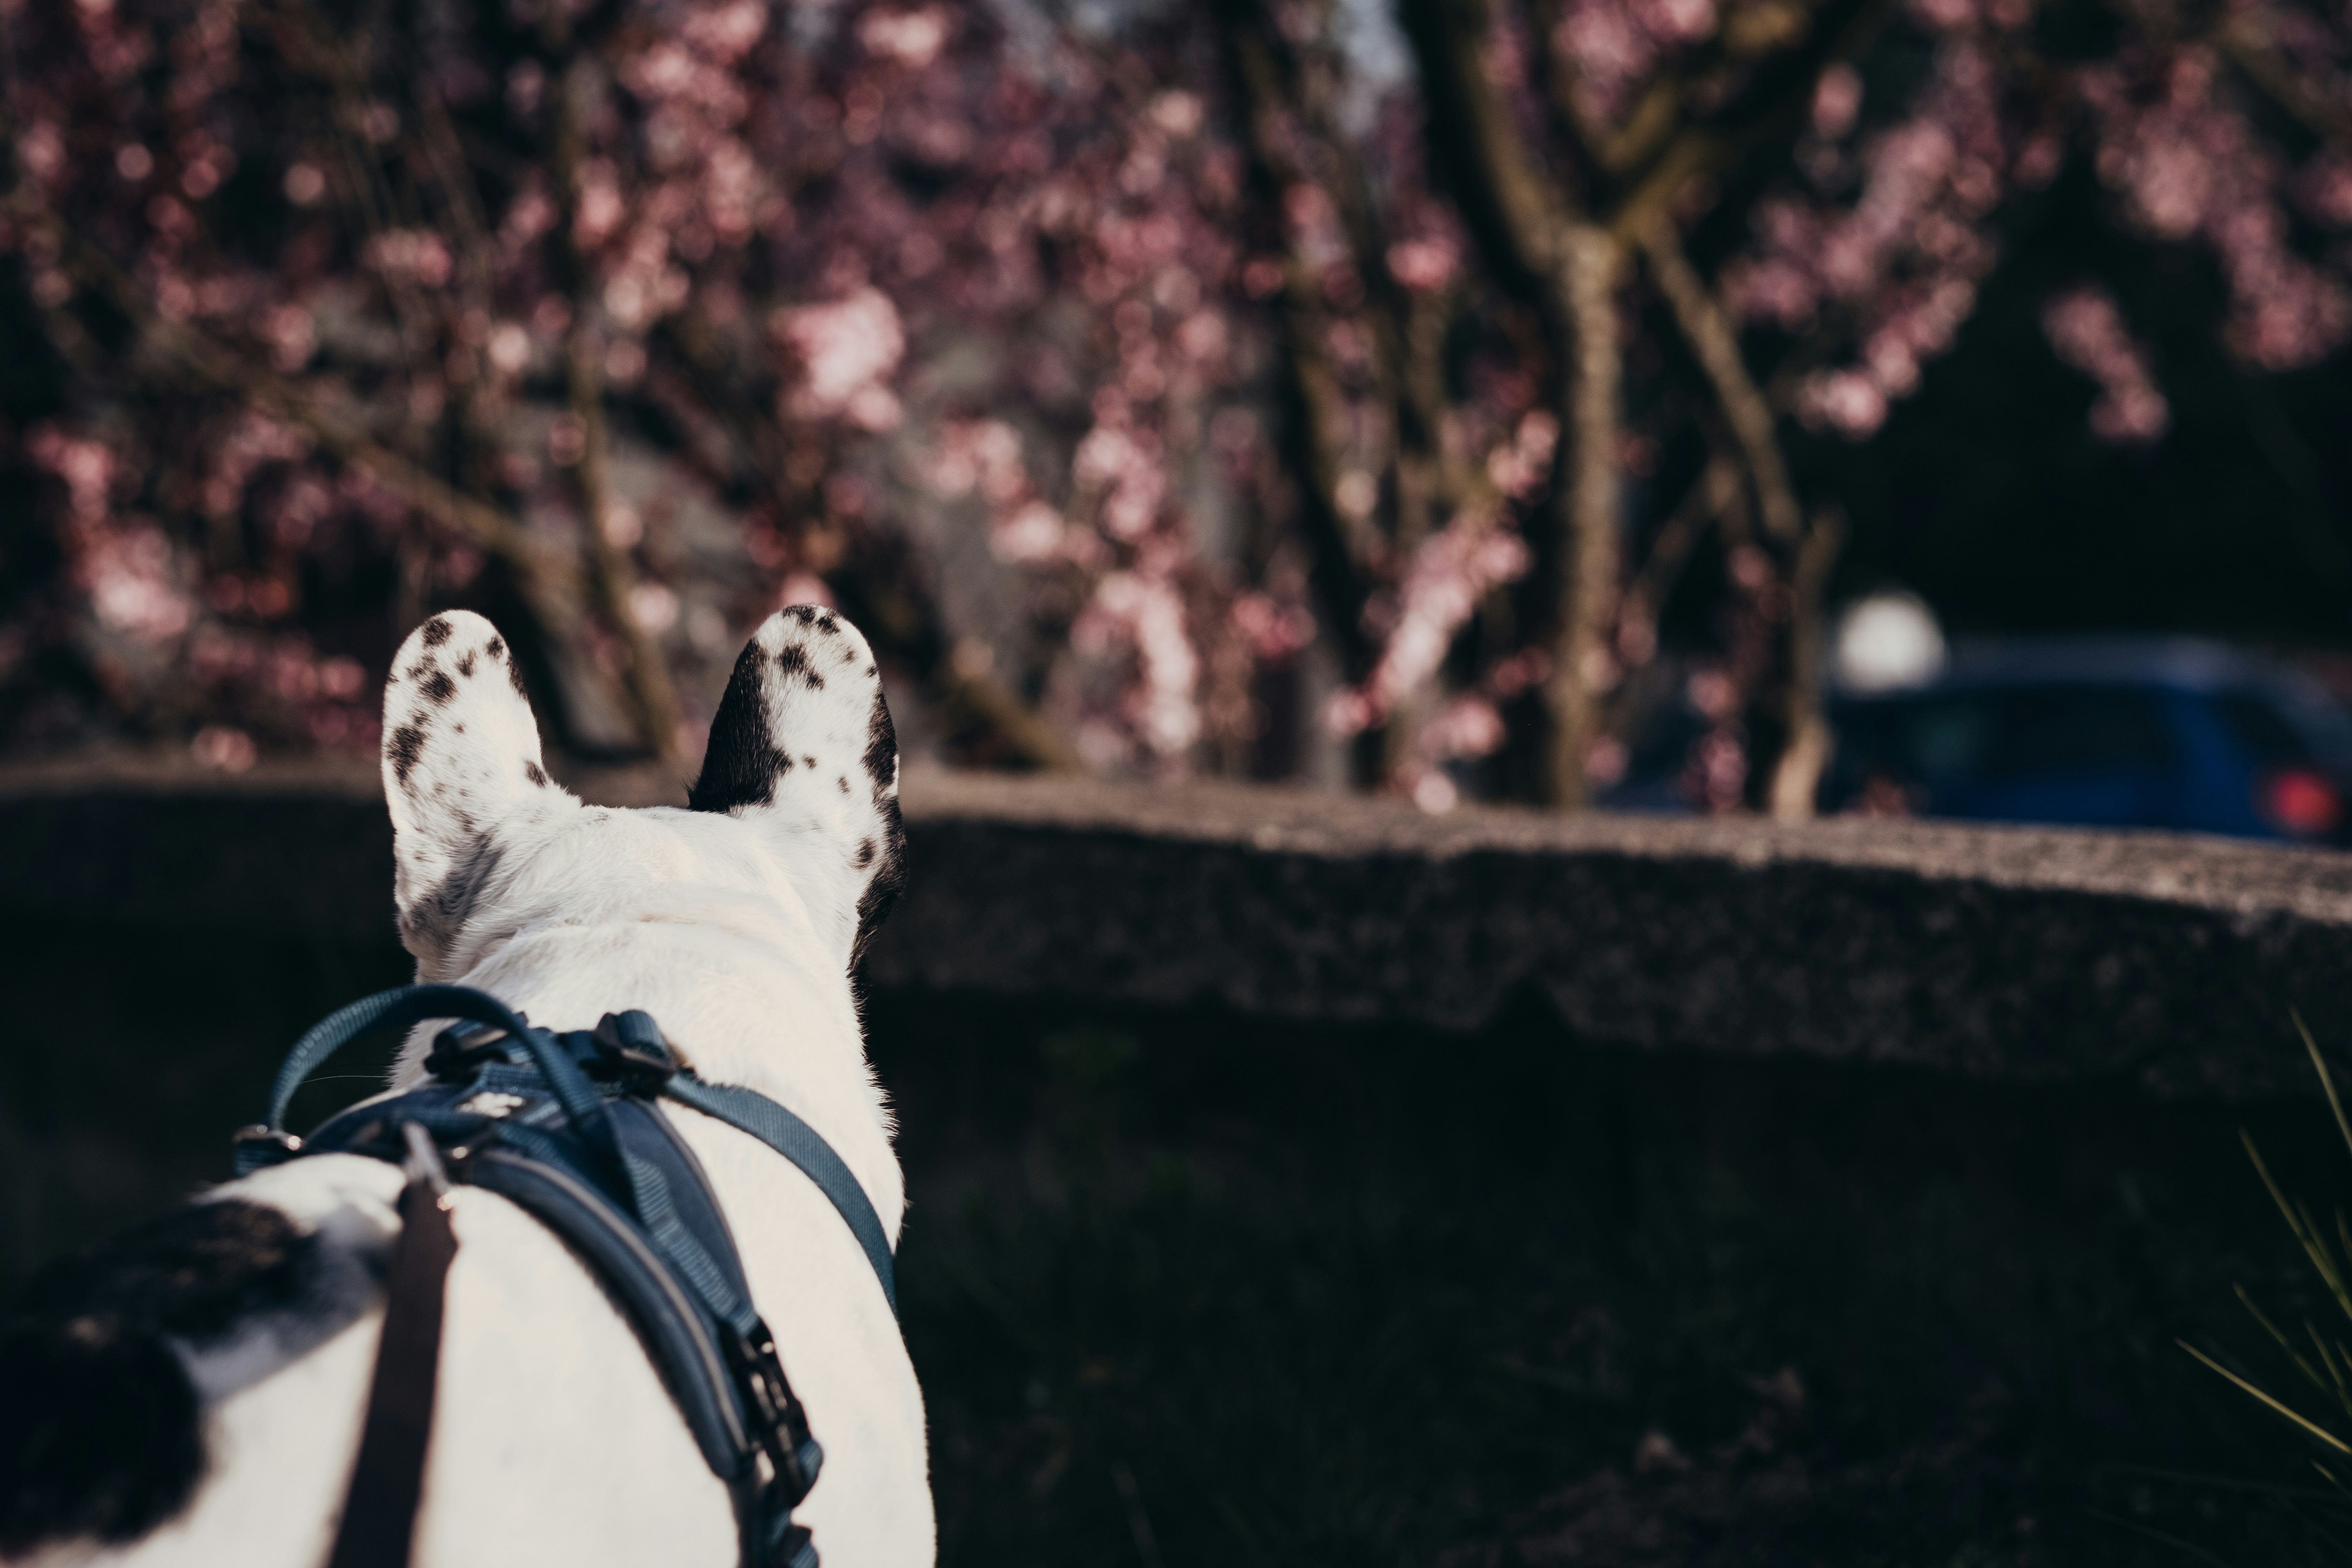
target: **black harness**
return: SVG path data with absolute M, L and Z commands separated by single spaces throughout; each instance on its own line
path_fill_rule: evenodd
M 891 1311 L 897 1313 L 892 1254 L 870 1201 L 832 1147 L 784 1107 L 747 1089 L 707 1083 L 680 1067 L 651 1017 L 637 1010 L 604 1016 L 593 1031 L 549 1032 L 478 990 L 419 984 L 365 997 L 323 1020 L 296 1043 L 276 1079 L 268 1120 L 236 1135 L 238 1173 L 321 1152 L 362 1154 L 403 1164 L 409 1173 L 369 1413 L 331 1568 L 406 1568 L 430 1426 L 444 1279 L 456 1245 L 446 1220 L 448 1184 L 478 1185 L 511 1200 L 562 1237 L 622 1303 L 710 1468 L 729 1487 L 738 1515 L 744 1568 L 816 1568 L 814 1543 L 791 1514 L 814 1484 L 823 1457 L 751 1298 L 726 1218 L 698 1163 L 656 1102 L 667 1097 L 756 1136 L 809 1175 L 839 1212 L 866 1251 Z M 435 1038 L 423 1085 L 353 1106 L 301 1140 L 283 1131 L 293 1090 L 337 1048 L 364 1032 L 432 1018 L 461 1020 Z

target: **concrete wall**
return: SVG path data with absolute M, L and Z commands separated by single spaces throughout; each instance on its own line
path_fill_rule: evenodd
M 868 984 L 881 993 L 958 993 L 1228 1012 L 1255 1018 L 1479 1027 L 1515 1005 L 1549 1007 L 1580 1037 L 1614 1046 L 1902 1062 L 2010 1080 L 2122 1079 L 2163 1093 L 2259 1094 L 2308 1084 L 2287 1011 L 2298 1007 L 2325 1040 L 2352 1041 L 2352 857 L 2174 837 L 1841 821 L 1792 828 L 1749 821 L 1580 817 L 1470 808 L 1434 819 L 1392 803 L 1217 785 L 1157 789 L 1065 781 L 910 773 L 905 786 L 912 858 L 910 892 L 869 957 Z M 373 773 L 341 766 L 275 767 L 234 779 L 138 763 L 0 769 L 0 921 L 162 934 L 192 927 L 354 946 L 390 942 L 390 837 Z M 683 796 L 641 773 L 575 780 L 591 798 L 639 805 Z

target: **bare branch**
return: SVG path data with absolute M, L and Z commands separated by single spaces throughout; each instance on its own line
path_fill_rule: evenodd
M 1553 726 L 1549 784 L 1552 805 L 1566 811 L 1585 803 L 1587 757 L 1600 731 L 1601 707 L 1591 673 L 1602 656 L 1616 598 L 1620 566 L 1618 448 L 1622 369 L 1616 329 L 1616 300 L 1622 257 L 1612 238 L 1594 226 L 1580 224 L 1570 231 L 1565 247 L 1563 289 L 1573 334 L 1573 353 L 1565 400 L 1571 441 L 1569 478 L 1559 500 L 1569 556 L 1561 596 L 1553 668 L 1546 691 Z
M 1795 545 L 1802 530 L 1798 503 L 1778 441 L 1772 409 L 1745 367 L 1735 331 L 1715 295 L 1686 259 L 1668 220 L 1662 216 L 1639 232 L 1639 240 L 1654 278 L 1708 381 L 1716 398 L 1740 447 L 1757 497 L 1760 519 L 1768 534 L 1784 545 Z
M 608 434 L 604 405 L 603 343 L 594 323 L 591 267 L 574 240 L 584 152 L 582 100 L 596 89 L 593 62 L 576 56 L 559 82 L 551 162 L 560 204 L 554 236 L 572 308 L 566 354 L 570 416 L 578 424 L 582 448 L 572 472 L 591 590 L 600 615 L 625 651 L 626 689 L 646 746 L 666 764 L 677 761 L 677 709 L 667 661 L 633 609 L 634 574 L 628 559 L 612 542 L 610 525 L 614 505 L 608 471 Z
M 1622 271 L 1622 244 L 1549 184 L 1485 69 L 1481 57 L 1485 9 L 1456 0 L 1403 0 L 1402 21 L 1418 56 L 1430 109 L 1433 151 L 1459 172 L 1451 184 L 1492 268 L 1545 314 L 1562 361 L 1561 411 L 1567 447 L 1557 500 L 1565 546 L 1553 637 L 1553 670 L 1544 691 L 1552 729 L 1547 761 L 1546 795 L 1559 809 L 1578 809 L 1586 797 L 1586 759 L 1599 731 L 1601 707 L 1591 678 L 1602 655 L 1618 585 L 1620 397 L 1623 374 L 1617 338 L 1617 294 Z
M 47 235 L 73 277 L 101 292 L 138 327 L 142 342 L 177 369 L 204 384 L 262 405 L 303 430 L 334 457 L 359 468 L 419 511 L 565 597 L 577 594 L 577 572 L 556 552 L 499 510 L 463 494 L 381 443 L 299 384 L 252 363 L 196 328 L 158 317 L 136 280 L 21 190 L 5 203 L 10 217 Z
M 1624 593 L 1626 609 L 1654 624 L 1690 555 L 1705 531 L 1725 516 L 1738 500 L 1741 465 L 1727 453 L 1718 452 L 1713 456 L 1671 514 L 1655 531 L 1647 554 Z
M 850 612 L 883 657 L 911 668 L 951 716 L 980 727 L 1018 763 L 1042 771 L 1071 771 L 1080 763 L 1059 730 L 975 658 L 959 659 L 942 628 L 937 606 L 916 588 L 894 581 L 890 563 L 853 558 L 830 574 L 856 605 Z M 783 441 L 759 397 L 731 381 L 716 337 L 691 315 L 673 318 L 662 329 L 681 373 L 670 382 L 675 396 L 694 405 L 725 434 L 718 445 L 730 448 L 720 460 L 741 465 L 730 472 L 705 472 L 723 490 L 742 483 L 768 497 L 787 529 L 815 506 L 814 499 L 789 475 Z M 701 462 L 698 444 L 691 444 L 688 456 Z
M 2250 16 L 2231 13 L 2214 28 L 2213 41 L 2247 79 L 2339 156 L 2352 156 L 2352 107 L 2312 89 L 2293 69 Z
M 1790 582 L 1791 596 L 1785 679 L 1780 700 L 1786 738 L 1766 789 L 1766 805 L 1776 819 L 1799 822 L 1811 817 L 1821 776 L 1834 742 L 1820 707 L 1824 660 L 1823 596 L 1844 539 L 1844 519 L 1833 510 L 1825 510 L 1814 517 L 1800 545 Z

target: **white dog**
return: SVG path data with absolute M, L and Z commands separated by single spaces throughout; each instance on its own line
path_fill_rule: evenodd
M 589 807 L 551 783 L 512 654 L 488 621 L 464 612 L 436 616 L 400 649 L 386 693 L 382 775 L 396 836 L 398 921 L 419 977 L 483 988 L 547 1028 L 589 1028 L 605 1013 L 643 1008 L 701 1078 L 757 1089 L 799 1115 L 839 1152 L 896 1242 L 904 1195 L 887 1108 L 866 1064 L 850 977 L 856 953 L 898 892 L 902 856 L 896 742 L 867 642 L 838 616 L 803 605 L 771 617 L 737 662 L 688 809 Z M 326 1559 L 353 1463 L 377 1342 L 401 1170 L 370 1158 L 327 1153 L 241 1179 L 38 1282 L 0 1343 L 0 1552 L 16 1561 L 316 1568 Z M 632 1328 L 580 1261 L 544 1227 L 495 1194 L 457 1188 L 438 1395 L 413 1561 L 421 1568 L 735 1563 L 740 1542 L 727 1489 L 710 1472 Z M 930 1563 L 935 1548 L 920 1394 L 899 1331 L 859 1243 L 812 1180 L 754 1139 L 682 1107 L 667 1107 L 725 1206 L 756 1300 L 826 1457 L 820 1479 L 798 1510 L 828 1568 Z M 413 1034 L 394 1081 L 414 1081 L 431 1024 Z

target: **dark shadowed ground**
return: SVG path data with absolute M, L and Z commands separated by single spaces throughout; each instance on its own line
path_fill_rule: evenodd
M 2322 1306 L 2236 1142 L 2247 1124 L 2292 1188 L 2320 1201 L 2352 1187 L 2352 1167 L 2316 1102 L 2158 1102 L 2129 1088 L 1992 1086 L 1897 1068 L 1591 1050 L 1531 1005 L 1476 1035 L 1259 1023 L 892 994 L 870 1006 L 875 1057 L 899 1105 L 913 1202 L 901 1256 L 908 1336 L 929 1397 L 944 1561 L 950 1563 L 1979 1564 L 2200 1561 L 2147 1531 L 2194 1542 L 2227 1563 L 2333 1561 L 2296 1499 L 2165 1479 L 2178 1469 L 2317 1492 L 2305 1454 L 2171 1344 L 2178 1332 L 2230 1348 L 2275 1383 L 2293 1375 L 2230 1296 L 2241 1279 L 2293 1321 Z M 43 1258 L 226 1173 L 226 1132 L 256 1113 L 276 1059 L 300 1027 L 355 994 L 406 978 L 398 952 L 158 933 L 131 954 L 57 926 L 5 931 L 13 1037 L 0 1057 L 0 1273 L 12 1281 Z M 297 1122 L 369 1086 L 364 1077 L 309 1090 Z

